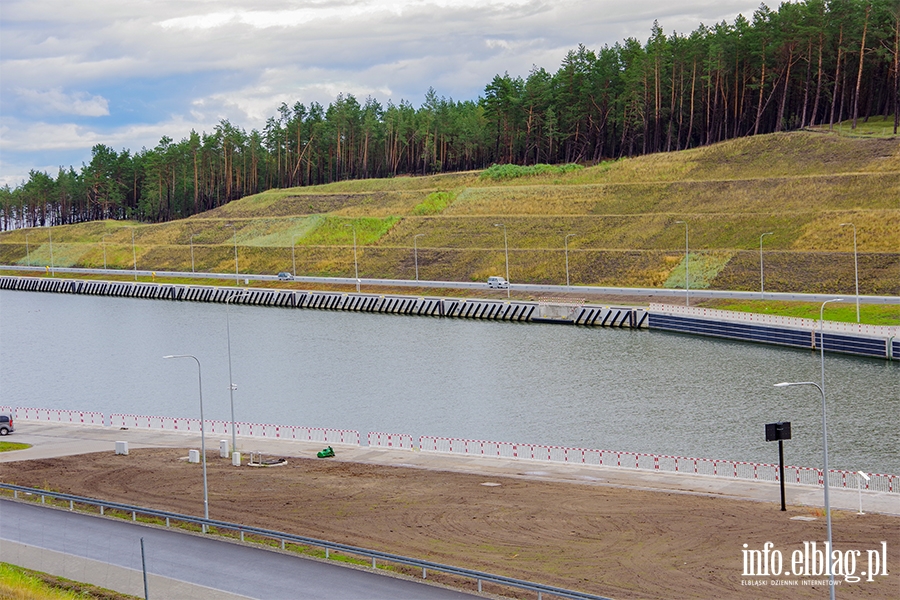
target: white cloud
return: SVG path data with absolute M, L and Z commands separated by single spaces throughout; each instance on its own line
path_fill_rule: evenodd
M 91 95 L 85 92 L 76 92 L 66 93 L 59 89 L 39 90 L 16 88 L 15 93 L 27 107 L 27 112 L 41 114 L 51 114 L 74 115 L 93 117 L 105 116 L 109 114 L 108 100 L 100 95 Z

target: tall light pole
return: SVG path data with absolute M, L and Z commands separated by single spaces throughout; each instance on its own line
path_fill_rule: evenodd
M 208 490 L 205 445 L 205 424 L 203 412 L 202 387 L 202 378 L 201 365 L 199 359 L 195 356 L 189 355 L 169 355 L 162 357 L 165 359 L 190 358 L 196 361 L 198 369 L 198 378 L 200 405 L 201 439 L 201 447 L 203 482 L 204 506 L 204 518 L 208 520 L 209 516 Z M 206 533 L 206 523 L 203 526 L 203 532 Z
M 358 294 L 360 291 L 360 282 L 358 270 L 357 244 L 355 222 L 353 223 L 343 225 L 346 227 L 351 227 L 353 234 L 353 248 L 354 262 L 356 285 L 356 290 Z
M 760 235 L 760 272 L 761 294 L 761 298 L 764 297 L 764 281 L 763 258 L 763 238 L 768 235 L 773 235 L 774 232 L 767 232 Z
M 195 271 L 194 250 L 193 241 L 193 237 L 195 237 L 196 233 L 192 233 L 189 240 L 190 244 L 191 260 L 192 273 L 196 272 Z
M 685 224 L 685 282 L 686 302 L 686 306 L 689 306 L 689 250 L 688 223 L 685 221 L 675 221 L 676 224 Z
M 229 381 L 229 389 L 231 408 L 232 451 L 232 453 L 236 452 L 236 435 L 234 405 L 233 392 L 237 386 L 233 383 L 230 337 L 230 317 L 229 317 L 231 301 L 250 294 L 249 290 L 232 294 L 226 301 L 226 323 L 227 345 L 228 359 Z
M 419 281 L 418 258 L 417 260 L 417 238 L 426 235 L 421 233 L 413 236 L 414 238 L 414 251 L 415 271 L 415 275 L 416 281 Z
M 296 276 L 296 272 L 295 249 L 295 240 L 297 236 L 295 233 L 291 237 L 291 244 L 292 266 L 292 273 L 295 278 Z
M 104 267 L 104 271 L 108 270 L 107 269 L 107 254 L 106 250 L 105 237 L 107 237 L 113 234 L 104 234 L 101 238 L 101 244 L 103 249 Z
M 855 283 L 856 301 L 856 309 L 857 323 L 860 323 L 859 287 L 858 276 L 858 264 L 857 241 L 857 234 L 855 225 L 852 223 L 843 223 L 839 226 L 850 226 L 853 228 L 854 248 Z
M 134 280 L 137 281 L 136 257 L 135 241 L 135 237 L 134 228 L 131 228 L 132 241 L 133 257 Z
M 229 223 L 225 224 L 233 229 L 234 259 L 235 257 L 235 285 L 238 286 L 239 284 L 239 279 L 238 258 L 236 240 L 236 225 Z
M 510 298 L 510 288 L 511 284 L 509 278 L 509 258 L 508 251 L 507 232 L 506 227 L 504 223 L 500 223 L 498 224 L 494 224 L 495 227 L 502 227 L 504 235 L 505 260 L 506 266 L 506 272 L 507 294 L 508 298 Z
M 53 255 L 52 232 L 52 226 L 48 231 L 49 239 L 51 264 L 50 265 L 51 271 L 51 275 L 55 278 L 55 272 Z
M 27 232 L 25 233 L 26 249 L 26 261 L 28 266 L 31 266 L 30 257 L 30 252 L 29 248 L 28 237 L 31 234 Z
M 566 280 L 566 287 L 570 287 L 569 268 L 568 247 L 567 242 L 570 237 L 574 237 L 575 234 L 567 234 L 564 239 L 565 251 Z
M 842 301 L 841 297 L 823 301 L 820 308 L 820 331 L 819 336 L 821 371 L 821 385 L 810 382 L 801 382 L 791 383 L 787 382 L 776 384 L 776 387 L 785 387 L 799 385 L 810 385 L 815 387 L 820 391 L 822 398 L 822 425 L 823 447 L 823 471 L 824 497 L 829 553 L 832 549 L 832 525 L 830 508 L 828 475 L 829 471 L 827 436 L 827 410 L 825 390 L 824 347 L 824 306 L 829 303 Z M 828 566 L 830 581 L 830 599 L 834 600 L 834 573 L 829 559 Z

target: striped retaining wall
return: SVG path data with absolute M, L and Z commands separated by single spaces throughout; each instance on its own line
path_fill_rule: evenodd
M 225 303 L 237 294 L 232 302 L 236 304 L 423 316 L 461 318 L 521 322 L 542 322 L 589 326 L 629 328 L 647 328 L 647 312 L 641 308 L 572 304 L 564 319 L 556 317 L 560 304 L 555 303 L 508 300 L 441 298 L 357 293 L 299 291 L 158 283 L 90 281 L 27 277 L 3 276 L 0 280 L 0 290 L 28 291 L 183 301 Z

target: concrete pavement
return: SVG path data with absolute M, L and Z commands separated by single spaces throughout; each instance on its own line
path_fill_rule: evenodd
M 720 477 L 518 459 L 495 458 L 332 444 L 336 452 L 335 460 L 370 464 L 478 474 L 486 478 L 507 477 L 588 485 L 608 486 L 712 496 L 732 499 L 780 503 L 780 493 L 778 483 L 732 479 Z M 129 449 L 146 448 L 200 448 L 200 434 L 140 429 L 118 429 L 107 427 L 43 423 L 19 420 L 16 424 L 17 431 L 6 439 L 33 445 L 27 450 L 0 453 L 0 462 L 40 459 L 97 452 L 113 452 L 117 441 L 128 441 Z M 259 452 L 272 456 L 313 458 L 324 444 L 320 442 L 304 442 L 237 436 L 238 449 L 244 453 Z M 900 493 L 862 491 L 863 511 L 900 516 Z M 786 503 L 797 506 L 824 507 L 823 488 L 806 485 L 786 484 Z M 859 505 L 858 490 L 831 488 L 830 499 L 832 509 L 857 512 Z M 216 449 L 220 435 L 207 435 L 207 446 L 210 451 Z

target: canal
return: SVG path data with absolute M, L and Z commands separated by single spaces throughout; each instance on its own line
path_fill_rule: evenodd
M 308 310 L 232 306 L 230 316 L 235 412 L 237 421 L 310 426 L 374 431 L 559 445 L 759 462 L 777 462 L 777 444 L 764 442 L 764 423 L 791 420 L 794 439 L 784 444 L 787 463 L 821 468 L 821 397 L 814 387 L 773 388 L 780 381 L 821 381 L 819 353 L 658 332 Z M 199 417 L 196 365 L 191 361 L 162 360 L 165 354 L 194 354 L 201 360 L 205 418 L 230 419 L 225 305 L 0 291 L 0 405 L 187 417 Z M 897 424 L 900 413 L 900 363 L 836 355 L 825 355 L 830 467 L 900 474 Z

